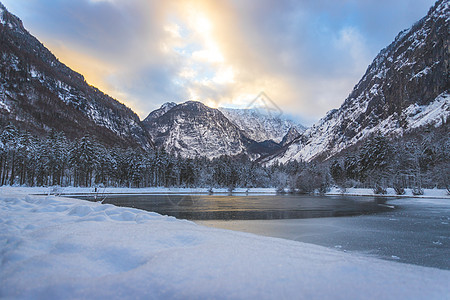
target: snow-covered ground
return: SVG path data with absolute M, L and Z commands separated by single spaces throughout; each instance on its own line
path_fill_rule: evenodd
M 171 188 L 159 187 L 137 188 L 122 188 L 110 187 L 104 188 L 84 187 L 61 187 L 57 186 L 47 187 L 21 187 L 1 186 L 0 193 L 23 193 L 28 194 L 63 195 L 97 194 L 101 195 L 106 194 L 210 194 L 210 188 Z M 405 194 L 400 196 L 396 194 L 393 188 L 387 188 L 387 194 L 378 196 L 418 198 L 435 198 L 450 199 L 448 191 L 444 189 L 424 189 L 424 195 L 413 195 L 411 189 L 405 189 Z M 375 196 L 373 189 L 355 188 L 347 188 L 344 193 L 337 187 L 332 187 L 326 195 L 370 196 Z M 257 194 L 274 195 L 277 193 L 276 188 L 237 188 L 233 190 L 232 194 L 246 194 L 253 195 Z M 215 188 L 211 191 L 215 194 L 229 194 L 229 190 L 225 188 Z
M 52 196 L 38 196 L 28 195 L 30 190 L 19 188 L 0 188 L 0 243 L 1 247 L 0 298 L 65 299 L 69 298 L 198 299 L 404 299 L 446 299 L 450 293 L 450 271 L 396 263 L 337 251 L 318 246 L 291 241 L 205 227 L 189 222 L 140 210 Z
M 16 187 L 4 186 L 0 188 L 0 192 L 17 192 L 29 194 L 63 195 L 86 194 L 91 194 L 95 193 L 102 194 L 206 194 L 210 193 L 210 188 L 171 188 L 159 187 L 137 188 L 122 188 L 110 187 L 104 188 L 84 187 L 61 187 L 57 186 L 45 187 Z M 237 188 L 233 190 L 233 194 L 276 194 L 276 188 Z M 213 188 L 212 190 L 213 194 L 228 194 L 229 192 L 227 188 Z
M 397 195 L 393 188 L 386 188 L 386 194 L 382 195 L 376 195 L 376 196 L 393 197 L 421 198 L 431 198 L 446 199 L 450 200 L 450 195 L 446 189 L 423 189 L 423 195 L 413 195 L 412 190 L 410 189 L 405 189 L 405 195 Z M 373 189 L 367 188 L 368 189 L 360 188 L 348 188 L 343 192 L 340 188 L 334 187 L 326 194 L 329 195 L 337 195 L 360 196 L 375 196 L 373 191 Z

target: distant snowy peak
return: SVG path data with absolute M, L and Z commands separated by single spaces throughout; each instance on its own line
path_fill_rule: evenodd
M 248 137 L 258 142 L 262 142 L 268 140 L 274 140 L 277 144 L 281 142 L 283 138 L 291 128 L 295 128 L 296 131 L 300 133 L 306 129 L 303 125 L 294 123 L 294 122 L 282 116 L 273 116 L 263 113 L 256 109 L 242 109 L 222 108 L 218 108 L 225 116 L 242 130 L 243 130 Z
M 392 43 L 378 54 L 361 79 L 339 109 L 332 110 L 323 118 L 304 133 L 302 138 L 292 144 L 277 155 L 268 158 L 266 162 L 297 160 L 311 160 L 317 158 L 326 159 L 363 140 L 372 133 L 379 132 L 385 135 L 395 134 L 400 135 L 428 124 L 439 126 L 446 123 L 450 115 L 449 104 L 449 25 L 450 14 L 448 1 L 441 0 L 434 5 L 425 17 L 416 23 L 409 29 L 401 32 Z

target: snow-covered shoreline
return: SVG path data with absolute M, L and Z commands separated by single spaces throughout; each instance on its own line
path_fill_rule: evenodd
M 361 188 L 349 188 L 342 192 L 338 187 L 333 187 L 330 191 L 325 194 L 328 195 L 334 195 L 357 196 L 372 196 L 387 197 L 410 198 L 427 198 L 442 199 L 446 199 L 450 200 L 450 196 L 446 189 L 423 189 L 423 195 L 414 195 L 411 189 L 405 189 L 405 195 L 397 195 L 393 188 L 386 188 L 386 194 L 380 195 L 375 194 L 372 189 L 368 188 L 367 189 Z
M 172 188 L 158 187 L 140 188 L 108 187 L 104 188 L 86 187 L 28 187 L 18 187 L 5 186 L 0 187 L 0 191 L 6 191 L 10 190 L 21 193 L 29 194 L 52 195 L 56 194 L 59 195 L 69 195 L 92 194 L 98 193 L 99 194 L 176 194 L 211 194 L 209 188 Z M 276 194 L 276 188 L 237 188 L 233 190 L 232 194 L 265 194 L 272 195 Z M 225 188 L 214 188 L 212 194 L 216 194 L 221 195 L 226 194 L 230 194 L 229 190 Z
M 236 188 L 231 192 L 225 188 L 214 188 L 211 193 L 210 188 L 172 188 L 158 187 L 140 188 L 108 187 L 104 188 L 84 187 L 23 187 L 1 186 L 0 192 L 14 191 L 14 193 L 44 195 L 63 195 L 72 196 L 80 195 L 107 194 L 140 195 L 149 194 L 201 194 L 224 195 L 273 195 L 277 194 L 277 188 Z M 396 195 L 394 188 L 386 188 L 387 193 L 383 195 L 376 195 L 371 188 L 347 188 L 344 193 L 338 187 L 333 187 L 324 195 L 335 196 L 339 195 L 350 196 L 369 196 L 390 197 L 423 198 L 429 198 L 450 199 L 450 196 L 446 189 L 424 189 L 424 195 L 413 195 L 411 189 L 405 189 L 405 195 Z
M 31 190 L 20 188 L 0 188 L 0 241 L 1 245 L 0 298 L 62 299 L 78 298 L 145 299 L 337 299 L 443 299 L 449 295 L 450 271 L 429 268 L 386 261 L 303 243 L 199 226 L 191 222 L 131 208 L 125 208 L 68 198 L 30 195 Z

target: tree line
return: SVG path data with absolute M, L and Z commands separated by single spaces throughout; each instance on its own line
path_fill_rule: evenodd
M 238 158 L 226 156 L 210 159 L 204 157 L 190 158 L 184 158 L 162 150 L 153 150 L 145 151 L 141 149 L 133 148 L 107 147 L 97 142 L 88 135 L 72 141 L 68 140 L 63 133 L 51 131 L 46 138 L 39 138 L 26 132 L 20 132 L 13 125 L 8 125 L 2 131 L 0 137 L 0 185 L 51 186 L 55 185 L 88 187 L 93 186 L 142 187 L 176 186 L 181 187 L 260 187 L 270 185 L 270 179 L 265 168 L 252 162 L 244 156 Z
M 433 131 L 412 138 L 395 141 L 378 134 L 371 137 L 353 151 L 324 162 L 305 162 L 291 161 L 284 164 L 277 163 L 267 166 L 256 163 L 244 155 L 235 157 L 225 156 L 211 159 L 204 157 L 186 158 L 161 150 L 145 150 L 133 148 L 107 147 L 97 142 L 88 135 L 71 141 L 67 139 L 63 133 L 52 131 L 44 138 L 39 138 L 28 133 L 19 131 L 11 124 L 2 129 L 0 136 L 0 185 L 41 186 L 80 186 L 84 187 L 97 186 L 126 187 L 226 187 L 230 189 L 237 187 L 275 187 L 282 191 L 302 193 L 325 192 L 334 184 L 344 189 L 350 187 L 370 187 L 381 193 L 388 187 L 395 187 L 399 194 L 406 188 L 418 189 L 435 187 L 444 188 L 449 187 L 449 139 L 445 129 L 440 131 Z

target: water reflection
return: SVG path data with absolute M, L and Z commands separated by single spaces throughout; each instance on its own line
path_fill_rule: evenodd
M 121 206 L 137 208 L 183 219 L 196 220 L 259 220 L 282 219 L 296 219 L 325 217 L 348 216 L 375 213 L 393 209 L 384 205 L 386 199 L 365 197 L 325 196 L 283 195 L 229 195 L 225 196 L 213 195 L 167 195 L 110 195 L 102 202 Z M 94 200 L 91 196 L 80 197 L 89 200 Z

